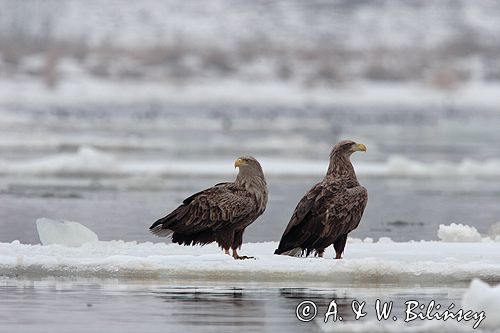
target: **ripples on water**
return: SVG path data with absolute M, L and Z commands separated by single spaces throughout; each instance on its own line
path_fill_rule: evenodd
M 269 332 L 288 332 L 321 331 L 320 325 L 339 326 L 340 322 L 320 323 L 332 299 L 336 300 L 339 312 L 348 323 L 353 321 L 351 306 L 352 300 L 366 301 L 367 320 L 374 320 L 374 301 L 379 298 L 383 301 L 394 301 L 394 314 L 404 319 L 404 302 L 409 299 L 416 299 L 427 304 L 432 299 L 446 307 L 453 302 L 458 303 L 464 290 L 462 286 L 441 288 L 419 287 L 415 294 L 415 286 L 333 286 L 323 285 L 311 287 L 306 285 L 284 286 L 268 284 L 222 285 L 183 281 L 178 284 L 159 284 L 106 280 L 84 280 L 74 281 L 49 279 L 40 281 L 0 280 L 0 328 L 8 332 L 19 330 L 34 332 L 52 332 L 56 326 L 58 331 L 86 332 L 93 331 L 120 332 L 127 331 L 158 332 L 173 332 L 180 329 L 195 332 L 209 332 L 235 330 L 246 332 L 264 331 Z M 318 307 L 317 321 L 307 323 L 299 322 L 295 315 L 296 306 L 303 300 L 313 301 Z

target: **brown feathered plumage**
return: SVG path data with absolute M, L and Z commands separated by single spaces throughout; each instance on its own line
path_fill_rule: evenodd
M 158 220 L 150 227 L 150 231 L 157 236 L 172 236 L 172 242 L 187 245 L 193 245 L 197 244 L 204 245 L 215 241 L 222 248 L 227 252 L 231 247 L 234 259 L 243 259 L 249 257 L 242 257 L 237 254 L 237 249 L 241 248 L 244 229 L 256 220 L 264 211 L 266 207 L 268 195 L 266 183 L 262 169 L 258 161 L 254 157 L 247 156 L 236 159 L 235 167 L 239 167 L 239 172 L 234 182 L 221 183 L 192 195 L 183 201 L 181 205 L 165 217 Z
M 306 256 L 315 251 L 317 255 L 323 256 L 324 249 L 333 244 L 336 251 L 336 259 L 340 259 L 344 249 L 348 233 L 357 227 L 362 217 L 367 201 L 367 190 L 359 184 L 353 167 L 350 161 L 351 154 L 356 151 L 366 151 L 366 146 L 345 139 L 334 146 L 330 156 L 330 164 L 326 175 L 323 180 L 310 189 L 299 202 L 274 254 L 284 254 L 295 255 L 305 252 Z

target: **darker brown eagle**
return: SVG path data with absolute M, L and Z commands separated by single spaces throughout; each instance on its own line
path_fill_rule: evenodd
M 307 257 L 314 250 L 318 256 L 322 257 L 325 249 L 333 243 L 336 253 L 336 259 L 340 259 L 345 247 L 348 234 L 357 227 L 362 217 L 368 198 L 366 189 L 359 184 L 353 167 L 350 160 L 351 154 L 357 151 L 366 151 L 366 147 L 349 140 L 344 140 L 335 145 L 330 155 L 330 162 L 328 170 L 324 179 L 307 192 L 298 204 L 274 254 L 282 254 L 295 255 L 305 253 Z
M 265 211 L 268 197 L 267 186 L 261 166 L 255 158 L 248 156 L 237 158 L 234 165 L 239 168 L 239 172 L 234 182 L 221 183 L 192 195 L 184 200 L 182 204 L 168 215 L 158 220 L 150 227 L 150 231 L 157 236 L 172 236 L 172 242 L 185 245 L 193 245 L 197 244 L 204 245 L 215 241 L 228 254 L 230 247 L 233 251 L 233 259 L 246 259 L 251 257 L 237 255 L 237 250 L 241 247 L 243 234 L 246 227 L 252 223 Z

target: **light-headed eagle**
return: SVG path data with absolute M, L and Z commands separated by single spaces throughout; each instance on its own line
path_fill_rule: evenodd
M 234 182 L 221 183 L 192 195 L 184 200 L 182 204 L 168 215 L 158 220 L 150 227 L 150 231 L 157 236 L 172 236 L 172 242 L 185 245 L 193 245 L 197 244 L 204 245 L 215 241 L 228 255 L 230 247 L 233 251 L 233 259 L 246 259 L 251 257 L 237 255 L 237 250 L 241 247 L 243 234 L 246 227 L 252 223 L 265 211 L 268 197 L 267 187 L 262 168 L 258 161 L 249 155 L 236 159 L 234 166 L 239 168 L 239 172 Z
M 333 243 L 336 253 L 336 259 L 341 259 L 349 232 L 353 231 L 358 225 L 362 217 L 368 199 L 367 190 L 359 184 L 353 167 L 350 160 L 351 154 L 357 151 L 366 151 L 365 145 L 348 140 L 340 142 L 334 146 L 330 155 L 330 163 L 325 178 L 308 191 L 298 204 L 274 254 L 281 254 L 294 255 L 306 253 L 306 257 L 314 250 L 318 256 L 322 257 L 325 249 Z

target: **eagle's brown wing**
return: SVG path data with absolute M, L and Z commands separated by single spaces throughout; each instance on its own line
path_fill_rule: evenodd
M 275 253 L 280 254 L 296 248 L 301 248 L 310 252 L 311 250 L 324 248 L 330 245 L 340 236 L 348 233 L 356 228 L 360 221 L 367 201 L 367 193 L 365 188 L 361 186 L 346 189 L 337 182 L 327 182 L 323 181 L 315 185 L 301 200 L 297 206 L 285 231 L 282 237 L 278 248 Z
M 363 214 L 367 201 L 367 190 L 362 186 L 356 186 L 356 187 L 325 193 L 321 200 L 325 201 L 324 205 L 318 202 L 318 211 L 324 213 L 317 215 L 323 226 L 321 233 L 317 235 L 319 240 L 315 245 L 320 245 L 321 240 L 329 240 L 332 242 L 340 236 L 348 233 L 354 230 L 358 226 Z
M 167 236 L 174 232 L 182 234 L 189 234 L 198 233 L 209 229 L 215 231 L 229 224 L 246 223 L 246 218 L 256 210 L 255 203 L 247 193 L 238 189 L 233 183 L 222 183 L 210 188 L 196 193 L 184 200 L 182 204 L 171 213 L 155 222 L 150 228 L 151 233 L 160 236 Z
M 310 230 L 303 230 L 302 226 L 308 224 L 308 222 L 312 216 L 312 210 L 318 197 L 323 190 L 323 183 L 321 182 L 311 188 L 302 198 L 297 205 L 287 226 L 281 238 L 278 248 L 275 252 L 275 254 L 280 254 L 301 246 L 296 244 L 302 244 L 310 235 Z
M 323 190 L 322 183 L 318 183 L 306 193 L 298 203 L 286 228 L 283 235 L 284 236 L 289 233 L 292 228 L 303 222 L 306 217 L 310 214 L 312 208 L 313 208 L 318 197 Z

